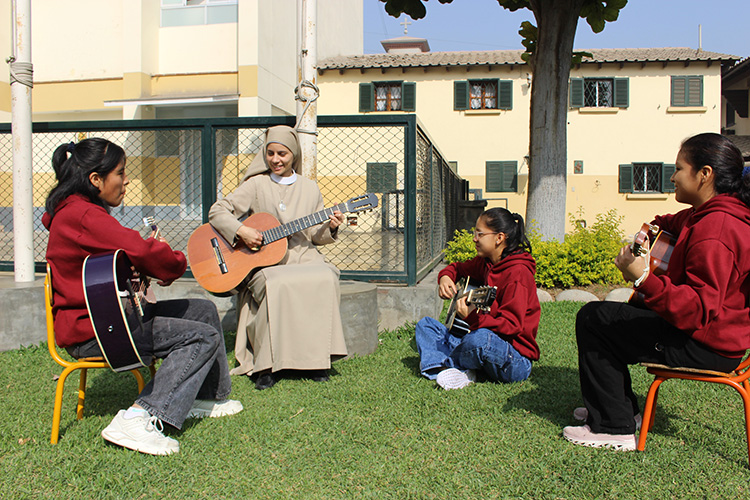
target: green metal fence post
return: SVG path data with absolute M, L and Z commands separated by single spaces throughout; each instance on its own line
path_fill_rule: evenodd
M 417 174 L 416 170 L 417 132 L 416 116 L 407 114 L 404 134 L 404 138 L 405 192 L 405 248 L 407 283 L 408 287 L 416 285 L 417 279 L 417 245 L 416 240 L 417 234 L 416 218 Z

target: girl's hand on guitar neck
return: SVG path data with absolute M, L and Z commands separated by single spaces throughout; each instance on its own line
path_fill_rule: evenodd
M 452 299 L 456 295 L 457 291 L 456 285 L 450 277 L 446 276 L 442 276 L 439 281 L 439 297 L 443 299 Z
M 630 245 L 625 245 L 620 251 L 618 255 L 614 260 L 614 263 L 621 272 L 625 280 L 632 283 L 642 276 L 647 265 L 645 258 L 641 256 L 636 257 L 633 253 Z M 648 242 L 646 242 L 644 246 L 648 247 Z
M 467 302 L 467 297 L 463 297 L 456 302 L 456 308 L 457 314 L 460 318 L 465 319 L 472 311 L 477 308 L 473 305 L 467 305 L 466 300 Z
M 250 227 L 243 225 L 237 230 L 236 235 L 244 242 L 247 247 L 252 249 L 260 247 L 263 241 L 263 237 L 262 232 Z

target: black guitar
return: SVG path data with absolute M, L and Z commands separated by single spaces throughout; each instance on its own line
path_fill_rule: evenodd
M 457 336 L 462 336 L 470 331 L 468 324 L 460 318 L 457 318 L 457 303 L 459 299 L 466 297 L 467 305 L 474 305 L 479 311 L 488 312 L 496 297 L 497 287 L 491 286 L 481 286 L 477 285 L 467 278 L 462 278 L 457 285 L 458 291 L 451 300 L 446 319 L 445 325 L 451 333 Z
M 83 262 L 83 283 L 85 302 L 98 344 L 107 362 L 115 372 L 128 371 L 142 366 L 149 367 L 152 362 L 153 343 L 151 338 L 144 335 L 142 326 L 143 306 L 148 290 L 149 280 L 133 271 L 132 263 L 123 250 L 88 256 Z M 154 238 L 159 233 L 151 218 L 145 218 L 144 223 L 152 228 Z

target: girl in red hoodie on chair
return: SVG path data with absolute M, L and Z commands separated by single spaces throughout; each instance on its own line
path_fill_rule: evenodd
M 530 253 L 530 244 L 525 234 L 523 217 L 500 207 L 486 210 L 477 220 L 473 238 L 478 256 L 466 262 L 453 263 L 439 273 L 439 297 L 450 300 L 458 292 L 456 284 L 462 278 L 471 279 L 478 285 L 496 287 L 496 298 L 488 305 L 488 312 L 479 311 L 472 305 L 467 305 L 467 296 L 456 301 L 457 316 L 463 320 L 465 328 L 455 327 L 450 330 L 432 317 L 421 318 L 416 327 L 416 342 L 420 356 L 420 373 L 428 379 L 436 379 L 438 385 L 445 389 L 457 389 L 465 387 L 475 381 L 478 373 L 488 380 L 496 382 L 512 382 L 524 380 L 530 376 L 532 361 L 539 359 L 539 349 L 535 340 L 540 318 L 540 309 L 534 276 L 536 264 Z
M 750 178 L 743 170 L 743 158 L 739 150 L 727 137 L 714 133 L 705 133 L 686 139 L 677 155 L 675 171 L 671 178 L 675 186 L 675 200 L 691 206 L 675 214 L 656 217 L 652 223 L 675 236 L 676 242 L 665 275 L 650 273 L 646 258 L 633 256 L 630 246 L 624 246 L 614 261 L 624 278 L 635 283 L 635 288 L 644 298 L 645 308 L 618 302 L 593 302 L 584 306 L 577 315 L 576 331 L 579 354 L 579 373 L 584 406 L 574 410 L 574 417 L 586 424 L 563 428 L 563 436 L 574 444 L 627 451 L 636 449 L 635 429 L 641 424 L 638 404 L 631 387 L 628 365 L 643 362 L 729 372 L 737 367 L 750 344 L 750 311 L 747 304 L 750 290 Z

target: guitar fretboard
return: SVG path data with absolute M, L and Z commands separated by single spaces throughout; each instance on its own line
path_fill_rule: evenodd
M 328 220 L 336 209 L 344 213 L 348 210 L 345 202 L 309 215 L 289 222 L 262 232 L 264 245 L 281 239 L 308 228 L 322 223 Z

